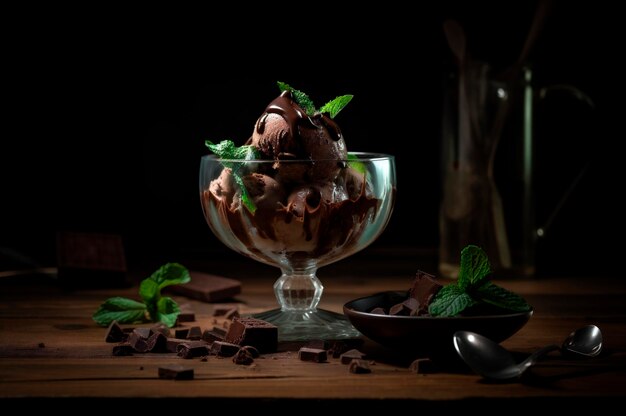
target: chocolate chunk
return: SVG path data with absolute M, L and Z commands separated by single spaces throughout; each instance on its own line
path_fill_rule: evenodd
M 122 239 L 121 235 L 113 235 L 92 233 L 61 232 L 57 233 L 57 253 L 58 279 L 60 283 L 77 287 L 119 287 L 126 286 L 127 282 L 126 275 L 127 269 Z
M 430 374 L 438 372 L 436 366 L 429 358 L 420 358 L 422 359 L 417 359 L 412 362 L 409 367 L 409 371 L 419 374 Z
M 299 360 L 319 363 L 327 361 L 327 354 L 326 350 L 313 348 L 301 347 L 298 353 Z
M 189 329 L 189 330 L 186 338 L 192 340 L 200 340 L 202 337 L 202 329 L 198 326 L 194 326 L 190 328 Z
M 254 358 L 258 358 L 260 355 L 260 353 L 255 347 L 251 346 L 244 346 L 239 349 L 247 352 Z
M 362 374 L 371 373 L 371 370 L 368 362 L 364 360 L 358 359 L 354 359 L 350 362 L 349 367 L 349 372 L 351 373 L 358 374 Z
M 209 354 L 209 345 L 204 341 L 188 341 L 177 346 L 177 355 L 185 359 L 189 359 L 197 357 L 205 356 Z
M 435 280 L 434 276 L 422 271 L 418 271 L 409 292 L 409 297 L 417 300 L 419 305 L 418 314 L 420 315 L 428 313 L 428 307 L 433 298 L 443 286 Z
M 342 354 L 348 350 L 348 346 L 342 341 L 335 341 L 329 351 L 329 354 L 331 354 L 333 358 L 340 358 L 341 354 Z
M 190 272 L 191 277 L 191 281 L 183 285 L 172 285 L 163 290 L 206 302 L 214 302 L 232 298 L 241 292 L 241 283 L 236 280 L 209 274 L 197 272 Z
M 164 334 L 160 332 L 156 332 L 150 336 L 146 342 L 147 346 L 147 351 L 156 353 L 165 352 L 167 351 L 167 339 Z
M 202 335 L 202 340 L 207 341 L 205 342 L 211 343 L 215 341 L 223 341 L 224 337 L 224 336 L 214 331 L 210 330 L 205 330 Z
M 214 326 L 212 331 L 222 336 L 223 337 L 225 337 L 228 331 L 228 330 L 222 327 L 218 326 Z
M 353 359 L 360 359 L 358 360 L 365 358 L 366 354 L 365 354 L 360 351 L 356 349 L 352 349 L 340 355 L 341 363 L 344 364 L 350 364 Z
M 127 340 L 127 334 L 125 333 L 117 322 L 118 321 L 113 321 L 109 326 L 106 333 L 105 338 L 105 342 L 110 343 L 118 343 Z
M 239 312 L 237 307 L 228 306 L 224 307 L 225 306 L 214 307 L 213 316 L 216 317 L 224 317 L 227 319 L 232 319 L 236 317 L 240 317 Z
M 381 307 L 377 307 L 370 311 L 371 314 L 386 315 L 386 310 Z
M 242 348 L 233 356 L 232 360 L 235 364 L 242 365 L 248 365 L 253 364 L 254 360 L 250 352 Z
M 148 339 L 150 337 L 151 333 L 151 332 L 150 328 L 135 328 L 132 333 L 134 333 L 138 335 L 140 337 L 144 339 Z
M 230 357 L 234 355 L 239 351 L 240 347 L 239 345 L 234 344 L 222 341 L 215 341 L 211 346 L 210 353 L 213 354 L 224 357 Z
M 178 351 L 178 346 L 185 343 L 188 343 L 189 341 L 185 339 L 171 338 L 167 338 L 166 343 L 166 351 L 170 353 L 177 353 Z
M 321 349 L 327 350 L 330 348 L 330 344 L 328 341 L 324 340 L 311 340 L 304 346 L 308 348 Z
M 188 336 L 190 328 L 186 327 L 182 327 L 184 328 L 179 328 L 175 329 L 175 335 L 174 333 L 175 338 L 180 339 L 186 339 Z
M 275 352 L 277 348 L 278 338 L 278 328 L 274 325 L 268 322 L 254 318 L 235 318 L 230 326 L 229 330 L 225 337 L 225 341 L 240 345 L 249 345 L 253 346 L 263 353 L 268 353 Z
M 128 342 L 136 352 L 144 353 L 149 351 L 150 347 L 147 342 L 147 339 L 143 337 L 135 330 L 130 334 L 128 338 Z
M 44 348 L 46 347 L 45 343 L 41 342 L 39 343 L 38 344 L 38 348 Z
M 417 312 L 419 308 L 419 305 L 417 300 L 413 298 L 409 298 L 402 302 L 391 307 L 389 311 L 389 315 L 404 316 L 413 316 L 417 315 Z
M 158 376 L 162 379 L 185 380 L 192 380 L 194 377 L 194 372 L 193 368 L 185 367 L 181 365 L 171 365 L 167 366 L 159 367 L 158 372 Z
M 195 313 L 193 312 L 180 312 L 177 318 L 178 323 L 179 322 L 193 322 L 196 320 Z
M 165 337 L 169 337 L 170 333 L 170 330 L 168 326 L 160 322 L 153 325 L 150 329 L 150 336 L 154 335 L 156 333 L 160 333 L 164 335 Z
M 400 303 L 393 305 L 389 310 L 389 315 L 402 315 L 404 312 L 404 305 L 401 303 Z
M 115 356 L 129 356 L 133 355 L 134 350 L 132 346 L 128 343 L 124 343 L 114 346 L 112 350 L 112 355 Z

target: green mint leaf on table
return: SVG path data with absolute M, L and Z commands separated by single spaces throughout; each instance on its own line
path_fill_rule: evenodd
M 531 309 L 530 305 L 520 296 L 497 285 L 487 279 L 491 272 L 490 265 L 487 255 L 481 248 L 474 245 L 468 245 L 462 250 L 459 274 L 457 282 L 444 287 L 436 295 L 429 307 L 429 313 L 434 316 L 448 317 L 457 315 L 467 308 L 480 303 L 487 303 L 503 309 L 507 309 L 516 312 L 523 312 Z
M 221 159 L 238 160 L 248 160 L 260 158 L 258 151 L 254 146 L 246 145 L 238 147 L 230 140 L 224 140 L 216 145 L 207 139 L 204 144 Z M 249 195 L 239 171 L 244 164 L 240 162 L 224 161 L 221 163 L 226 167 L 231 169 L 235 181 L 240 188 L 242 193 L 241 198 L 243 204 L 253 215 L 256 210 L 256 206 L 253 200 Z
M 121 297 L 114 297 L 106 300 L 97 310 L 92 317 L 95 322 L 101 326 L 108 326 L 114 319 L 120 323 L 132 323 L 142 321 L 144 321 L 146 317 L 147 307 L 145 304 L 129 299 Z
M 473 245 L 468 245 L 462 250 L 461 255 L 460 267 L 458 281 L 458 286 L 464 289 L 470 286 L 475 286 L 484 279 L 491 273 L 490 264 L 487 255 L 480 247 Z
M 518 312 L 522 312 L 530 310 L 530 306 L 524 298 L 508 290 L 488 281 L 486 282 L 475 291 L 474 297 L 483 302 L 488 303 L 501 308 Z
M 429 313 L 434 316 L 448 317 L 457 315 L 465 309 L 475 304 L 475 302 L 470 295 L 456 285 L 448 285 L 441 289 L 434 300 L 429 307 Z
M 353 95 L 342 95 L 344 96 L 339 96 L 325 104 L 319 111 L 321 113 L 328 113 L 330 118 L 334 119 L 337 114 L 353 99 Z
M 168 286 L 187 283 L 191 280 L 189 272 L 185 267 L 177 263 L 168 263 L 157 270 L 148 278 L 143 280 L 140 285 L 139 293 L 144 303 L 121 297 L 115 297 L 107 299 L 92 316 L 97 325 L 108 326 L 114 319 L 121 323 L 131 323 L 145 321 L 149 318 L 154 322 L 162 322 L 171 327 L 174 325 L 180 311 L 175 301 L 168 297 L 161 297 L 161 290 Z
M 304 109 L 307 114 L 311 116 L 315 114 L 316 110 L 315 106 L 313 102 L 307 94 L 301 91 L 296 89 L 285 83 L 280 81 L 276 81 L 281 92 L 287 91 L 291 92 L 295 101 L 299 105 Z

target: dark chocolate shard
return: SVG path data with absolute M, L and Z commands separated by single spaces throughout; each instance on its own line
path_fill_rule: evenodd
M 150 337 L 151 333 L 151 329 L 149 328 L 135 328 L 132 333 L 134 333 L 138 335 L 140 337 L 144 339 L 148 339 Z
M 181 328 L 175 328 L 174 331 L 174 337 L 178 339 L 186 339 L 188 336 L 190 328 L 188 327 L 183 327 Z
M 371 370 L 369 364 L 366 360 L 356 359 L 354 359 L 350 362 L 349 367 L 349 372 L 351 373 L 358 374 L 362 374 L 371 373 Z
M 197 326 L 192 326 L 194 327 L 190 327 L 187 335 L 187 339 L 194 340 L 200 340 L 202 337 L 202 331 L 201 327 Z
M 268 322 L 254 318 L 235 318 L 229 328 L 228 332 L 225 337 L 225 341 L 235 344 L 242 345 L 248 345 L 253 346 L 258 349 L 261 353 L 271 353 L 276 351 L 278 342 L 278 328 L 274 325 Z
M 371 314 L 386 315 L 386 312 L 384 308 L 380 307 L 376 307 L 370 311 Z
M 231 357 L 235 355 L 239 350 L 241 346 L 227 342 L 221 341 L 215 341 L 211 346 L 210 353 L 216 355 L 224 357 Z
M 105 338 L 105 342 L 110 343 L 118 343 L 126 340 L 128 336 L 122 329 L 120 325 L 114 320 L 109 326 L 106 333 Z
M 209 345 L 204 341 L 188 341 L 177 346 L 177 355 L 184 359 L 188 359 L 205 356 L 209 354 Z
M 209 330 L 205 330 L 202 336 L 202 340 L 207 341 L 205 342 L 211 343 L 215 341 L 222 341 L 224 340 L 224 336 L 219 333 L 215 331 Z
M 129 344 L 127 343 L 123 343 L 113 347 L 112 351 L 112 355 L 115 356 L 132 356 L 134 351 L 133 347 Z
M 192 271 L 190 273 L 191 277 L 191 281 L 183 285 L 172 285 L 163 290 L 206 302 L 214 302 L 232 298 L 241 292 L 241 282 L 236 280 L 214 275 Z
M 428 307 L 431 301 L 443 286 L 438 282 L 436 280 L 435 276 L 429 274 L 422 271 L 418 271 L 409 291 L 409 297 L 417 300 L 419 305 L 418 314 L 420 315 L 428 313 Z
M 436 366 L 429 358 L 421 358 L 415 360 L 411 363 L 409 367 L 409 371 L 419 374 L 430 374 L 438 372 Z
M 158 372 L 158 376 L 162 379 L 185 380 L 192 380 L 194 377 L 194 369 L 180 365 L 171 365 L 167 366 L 159 367 Z
M 170 330 L 168 326 L 163 323 L 159 322 L 158 322 L 150 328 L 150 336 L 151 336 L 158 332 L 159 333 L 163 334 L 166 338 L 170 336 Z
M 166 351 L 170 353 L 177 353 L 178 351 L 178 346 L 185 343 L 188 343 L 189 341 L 185 339 L 171 338 L 167 338 L 166 343 Z
M 390 308 L 389 313 L 390 315 L 403 316 L 413 316 L 417 315 L 417 312 L 419 308 L 419 304 L 417 300 L 413 298 L 409 298 L 404 301 L 395 305 Z
M 146 338 L 144 338 L 135 330 L 130 334 L 128 338 L 128 342 L 136 352 L 143 353 L 148 352 L 150 348 Z
M 343 364 L 349 364 L 355 359 L 362 359 L 366 357 L 366 354 L 356 349 L 352 349 L 348 351 L 347 351 L 340 356 L 341 362 Z
M 167 351 L 167 339 L 164 334 L 160 332 L 156 332 L 148 338 L 146 342 L 147 346 L 147 352 L 159 353 Z
M 196 320 L 195 313 L 193 312 L 180 312 L 177 318 L 178 323 L 179 322 L 193 322 Z
M 242 365 L 251 365 L 254 361 L 254 360 L 250 352 L 242 348 L 233 356 L 232 360 L 235 364 Z
M 300 360 L 305 361 L 320 363 L 327 361 L 327 351 L 323 349 L 311 348 L 303 347 L 299 349 L 298 355 Z

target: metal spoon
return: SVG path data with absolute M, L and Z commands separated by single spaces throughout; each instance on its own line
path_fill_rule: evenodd
M 519 364 L 515 362 L 511 354 L 498 344 L 483 336 L 469 331 L 457 331 L 453 337 L 454 345 L 459 355 L 473 371 L 487 378 L 499 380 L 505 380 L 519 377 L 542 357 L 551 351 L 559 350 L 563 353 L 570 353 L 574 355 L 589 357 L 597 356 L 601 352 L 602 346 L 602 335 L 600 329 L 594 325 L 590 325 L 578 329 L 570 334 L 560 347 L 555 344 L 546 346 L 535 352 Z

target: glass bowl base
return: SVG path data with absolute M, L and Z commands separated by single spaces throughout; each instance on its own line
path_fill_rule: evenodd
M 261 319 L 271 323 L 278 327 L 278 342 L 289 341 L 332 340 L 340 340 L 360 338 L 362 334 L 352 326 L 345 316 L 337 313 L 321 309 L 317 309 L 310 311 L 284 311 L 280 309 L 276 309 L 252 315 L 254 318 Z

